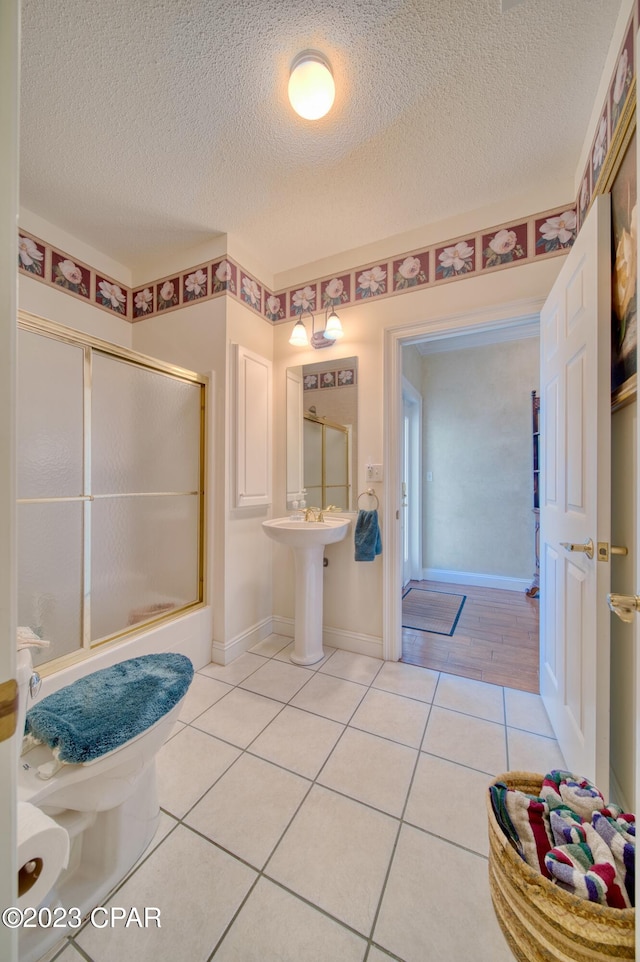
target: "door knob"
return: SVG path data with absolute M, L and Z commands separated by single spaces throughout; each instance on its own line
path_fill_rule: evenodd
M 594 555 L 594 545 L 592 539 L 590 539 L 583 544 L 578 544 L 566 542 L 561 542 L 560 545 L 570 552 L 580 552 L 585 553 L 588 558 L 592 559 Z
M 632 596 L 628 596 L 614 593 L 607 595 L 607 600 L 610 610 L 616 614 L 624 623 L 632 623 L 635 613 L 640 610 L 640 596 L 636 595 Z

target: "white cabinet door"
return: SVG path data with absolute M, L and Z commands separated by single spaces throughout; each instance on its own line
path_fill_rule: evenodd
M 233 345 L 234 407 L 235 420 L 234 429 L 235 457 L 235 492 L 234 505 L 238 507 L 271 504 L 271 473 L 272 369 L 271 362 L 239 345 Z
M 610 198 L 599 196 L 595 202 L 541 312 L 541 639 L 540 680 L 541 694 L 567 764 L 570 770 L 594 780 L 606 798 L 609 790 L 609 734 L 610 616 L 607 604 L 611 564 L 598 560 L 598 542 L 610 542 L 611 455 L 610 434 Z M 579 548 L 592 542 L 593 557 Z

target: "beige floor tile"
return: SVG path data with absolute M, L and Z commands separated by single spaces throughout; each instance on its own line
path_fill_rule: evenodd
M 232 853 L 258 868 L 262 867 L 309 789 L 309 781 L 261 759 L 244 754 L 223 776 L 186 817 L 186 823 Z
M 266 879 L 262 878 L 251 893 L 233 926 L 216 953 L 215 962 L 303 962 L 361 962 L 366 951 L 366 942 L 339 924 Z
M 367 962 L 389 962 L 393 958 L 375 946 L 372 947 L 367 958 Z
M 166 741 L 173 737 L 177 734 L 185 727 L 185 723 L 180 721 L 176 721 Z
M 230 686 L 203 674 L 195 673 L 179 714 L 179 720 L 186 723 L 190 722 L 231 690 Z
M 292 706 L 313 712 L 341 723 L 347 722 L 366 693 L 367 689 L 363 686 L 338 678 L 316 672 L 312 678 L 291 701 Z
M 421 753 L 411 788 L 404 817 L 405 821 L 488 857 L 488 846 L 486 798 L 490 777 L 485 774 L 434 756 Z
M 377 689 L 369 689 L 350 722 L 350 727 L 357 728 L 415 748 L 420 747 L 430 709 L 429 704 Z
M 370 932 L 397 832 L 398 821 L 319 786 L 314 786 L 305 800 L 275 852 L 266 866 L 265 873 L 366 936 Z
M 211 663 L 200 670 L 200 673 L 216 679 L 230 685 L 234 685 L 238 684 L 259 668 L 264 665 L 265 659 L 257 655 L 249 653 L 244 653 L 225 666 L 215 664 Z
M 432 701 L 438 678 L 438 673 L 428 669 L 397 662 L 385 662 L 383 666 L 373 682 L 372 687 L 388 691 L 427 702 Z
M 162 747 L 157 757 L 157 781 L 160 806 L 177 818 L 181 818 L 240 754 L 237 749 L 191 727 L 186 727 Z
M 532 693 L 505 688 L 506 718 L 506 723 L 509 727 L 525 730 L 535 734 L 551 737 L 555 737 L 541 697 Z
M 276 654 L 284 648 L 290 643 L 290 638 L 286 636 L 273 634 L 250 648 L 249 651 L 252 653 L 270 657 Z
M 317 671 L 332 656 L 336 649 L 330 646 L 324 645 L 323 650 L 324 653 L 323 658 L 311 665 L 305 666 L 308 670 Z M 283 661 L 291 664 L 290 656 L 294 649 L 294 644 L 292 640 L 288 645 L 274 656 L 274 660 L 279 661 Z
M 273 660 L 268 661 L 260 668 L 241 683 L 239 687 L 280 701 L 287 702 L 313 677 L 313 673 L 305 668 Z
M 367 957 L 367 962 L 389 962 L 391 956 L 386 953 L 381 951 L 376 945 L 373 945 Z
M 333 656 L 323 664 L 319 671 L 368 686 L 384 664 L 382 660 L 344 650 L 336 650 Z
M 282 703 L 269 699 L 257 694 L 236 688 L 195 720 L 194 725 L 199 729 L 242 748 L 246 748 L 255 737 L 269 724 L 282 708 Z
M 502 687 L 471 679 L 443 673 L 440 678 L 433 701 L 434 705 L 459 711 L 495 722 L 504 723 L 503 691 Z
M 504 773 L 506 762 L 506 749 L 505 726 L 493 722 L 434 706 L 430 715 L 422 747 L 422 751 L 442 757 L 490 774 Z
M 565 769 L 566 766 L 560 749 L 556 740 L 516 729 L 507 728 L 508 750 L 508 766 L 510 770 L 530 771 L 545 774 L 555 768 Z
M 359 730 L 348 728 L 334 750 L 318 778 L 319 783 L 397 817 L 401 816 L 417 757 L 417 750 Z
M 250 888 L 256 876 L 255 872 L 183 826 L 174 831 L 114 896 L 114 904 L 124 907 L 156 907 L 160 909 L 161 928 L 124 928 L 122 923 L 112 928 L 97 929 L 89 926 L 82 931 L 77 940 L 82 949 L 96 962 L 112 962 L 117 959 L 134 959 L 138 962 L 173 962 L 178 959 L 194 962 L 205 962 Z
M 286 706 L 251 745 L 250 752 L 311 779 L 315 778 L 344 729 L 344 725 L 292 707 Z
M 373 937 L 377 943 L 407 962 L 424 962 L 429 959 L 457 962 L 510 962 L 512 957 L 496 921 L 489 895 L 486 859 L 408 826 L 402 827 Z M 416 905 L 416 893 L 419 893 L 421 912 Z

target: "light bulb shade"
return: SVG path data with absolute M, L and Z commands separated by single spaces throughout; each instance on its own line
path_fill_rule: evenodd
M 335 85 L 331 70 L 330 64 L 323 55 L 316 51 L 307 50 L 297 56 L 293 62 L 288 87 L 289 99 L 294 110 L 302 117 L 309 120 L 315 120 L 321 118 L 330 110 L 335 98 Z
M 301 319 L 299 319 L 294 326 L 292 333 L 289 340 L 289 344 L 299 347 L 307 346 L 309 343 L 307 332 Z
M 343 337 L 344 334 L 340 320 L 334 309 L 332 310 L 327 320 L 324 335 L 328 340 L 337 340 Z

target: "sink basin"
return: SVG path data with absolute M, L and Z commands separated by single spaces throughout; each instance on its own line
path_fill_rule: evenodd
M 266 535 L 278 542 L 293 547 L 305 547 L 313 545 L 322 546 L 342 540 L 346 535 L 350 523 L 349 519 L 339 518 L 327 518 L 321 522 L 316 522 L 295 520 L 285 517 L 262 522 Z
M 308 665 L 316 663 L 324 657 L 322 645 L 323 611 L 323 558 L 325 545 L 340 541 L 346 537 L 350 524 L 350 519 L 330 517 L 321 522 L 301 521 L 285 517 L 262 522 L 263 529 L 268 537 L 279 543 L 290 547 L 293 552 L 295 569 L 295 612 L 294 645 L 290 658 L 295 664 Z

